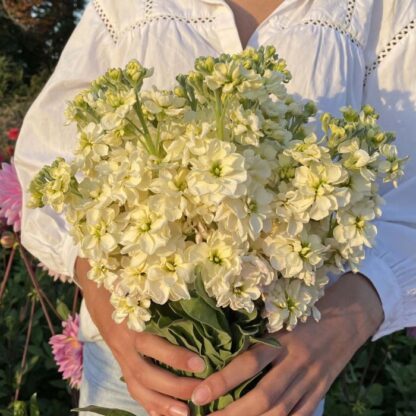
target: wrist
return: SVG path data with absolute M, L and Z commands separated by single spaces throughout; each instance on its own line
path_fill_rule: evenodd
M 348 272 L 338 279 L 336 283 L 328 289 L 326 295 L 322 298 L 318 307 L 324 315 L 326 310 L 344 317 L 341 324 L 351 327 L 349 332 L 362 344 L 377 331 L 384 319 L 384 314 L 381 301 L 376 290 L 368 278 L 359 273 Z

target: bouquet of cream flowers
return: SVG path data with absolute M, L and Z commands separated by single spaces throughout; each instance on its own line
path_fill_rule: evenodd
M 142 90 L 143 81 L 154 72 L 133 59 L 124 69 L 110 69 L 70 102 L 66 112 L 67 120 L 77 124 L 78 136 L 73 161 L 58 158 L 40 171 L 30 185 L 31 207 L 49 206 L 58 212 L 64 211 L 81 256 L 89 259 L 91 266 L 88 278 L 110 290 L 115 322 L 127 321 L 129 327 L 137 331 L 149 331 L 200 354 L 206 360 L 206 371 L 196 377 L 205 377 L 222 368 L 239 353 L 256 343 L 277 344 L 268 334 L 284 328 L 290 330 L 311 316 L 318 321 L 319 312 L 315 305 L 323 294 L 329 272 L 342 272 L 346 266 L 355 271 L 365 254 L 365 248 L 373 245 L 377 230 L 372 221 L 381 215 L 378 181 L 395 183 L 403 173 L 403 159 L 399 158 L 392 133 L 384 132 L 377 123 L 378 116 L 369 105 L 360 109 L 342 108 L 340 119 L 325 113 L 320 118 L 323 134 L 315 133 L 317 109 L 313 102 L 302 102 L 287 93 L 286 84 L 292 77 L 272 46 L 257 49 L 249 48 L 240 54 L 197 58 L 193 71 L 176 76 L 177 84 L 172 90 Z M 194 414 L 205 414 L 220 409 L 246 392 L 261 378 L 261 373 L 229 394 L 203 408 L 194 408 Z

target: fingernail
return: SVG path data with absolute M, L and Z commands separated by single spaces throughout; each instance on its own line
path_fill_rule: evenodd
M 197 373 L 201 372 L 205 370 L 205 362 L 202 358 L 195 356 L 189 359 L 188 364 L 188 365 L 191 371 Z
M 200 386 L 195 389 L 192 396 L 192 402 L 197 405 L 203 405 L 209 402 L 210 402 L 211 396 L 211 392 L 208 386 Z
M 173 416 L 189 416 L 189 409 L 182 407 L 177 406 L 173 406 L 169 408 L 169 413 Z

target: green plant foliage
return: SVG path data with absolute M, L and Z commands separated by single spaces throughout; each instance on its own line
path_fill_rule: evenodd
M 279 343 L 273 338 L 264 338 L 266 331 L 263 320 L 256 309 L 251 313 L 231 310 L 217 307 L 214 301 L 206 293 L 201 278 L 197 278 L 195 288 L 190 299 L 161 305 L 153 304 L 151 308 L 153 318 L 146 327 L 147 331 L 162 337 L 174 344 L 185 347 L 198 354 L 205 360 L 206 368 L 204 372 L 199 374 L 193 374 L 168 367 L 161 363 L 158 363 L 178 375 L 205 378 L 213 373 L 222 369 L 234 358 L 252 345 L 259 343 L 267 344 L 274 348 L 279 348 Z M 189 403 L 194 416 L 204 415 L 222 409 L 232 402 L 236 400 L 253 388 L 261 377 L 269 370 L 267 368 L 229 393 L 208 405 L 200 407 Z
M 414 416 L 416 412 L 416 339 L 406 336 L 403 331 L 381 339 L 376 342 L 369 342 L 361 348 L 336 381 L 328 394 L 326 402 L 326 415 L 377 416 Z
M 50 332 L 35 292 L 20 257 L 16 254 L 10 278 L 7 284 L 4 296 L 0 303 L 0 415 L 13 416 L 60 416 L 68 415 L 72 406 L 76 405 L 76 398 L 58 372 L 48 343 L 50 336 Z M 43 291 L 53 302 L 55 307 L 60 304 L 71 305 L 75 286 L 54 281 L 51 277 L 37 268 L 36 276 Z M 22 359 L 29 322 L 32 299 L 36 300 L 32 329 L 27 354 L 26 364 L 22 370 Z M 0 247 L 0 279 L 3 275 L 10 250 L 5 250 Z M 61 331 L 61 319 L 51 312 L 51 316 L 56 333 Z M 15 395 L 20 383 L 19 398 L 15 402 Z M 32 268 L 35 269 L 37 262 L 35 261 Z

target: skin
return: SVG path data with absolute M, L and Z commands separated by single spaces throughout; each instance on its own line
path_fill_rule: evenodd
M 154 358 L 175 368 L 194 372 L 203 371 L 204 363 L 201 358 L 183 348 L 174 346 L 154 335 L 134 332 L 128 329 L 126 324 L 116 324 L 111 317 L 113 309 L 109 301 L 109 292 L 87 279 L 86 274 L 90 267 L 87 260 L 78 258 L 75 267 L 76 280 L 82 288 L 86 305 L 94 322 L 119 364 L 131 397 L 143 406 L 151 416 L 185 416 L 190 413 L 187 405 L 176 399 L 191 400 L 198 404 L 208 403 L 229 391 L 254 375 L 271 362 L 273 367 L 254 390 L 222 411 L 213 413 L 218 416 L 233 416 L 241 414 L 245 416 L 311 416 L 337 376 L 355 353 L 377 329 L 383 321 L 382 305 L 376 291 L 367 278 L 358 274 L 347 273 L 335 283 L 317 304 L 323 316 L 318 324 L 311 319 L 304 324 L 300 324 L 291 332 L 283 330 L 274 335 L 283 347 L 277 350 L 264 346 L 257 346 L 240 355 L 223 370 L 214 374 L 202 382 L 195 379 L 177 377 L 152 364 L 148 358 Z M 233 12 L 243 48 L 257 27 L 284 0 L 266 0 L 255 2 L 251 0 L 235 0 L 227 2 Z
M 259 1 L 245 0 L 230 0 L 226 1 L 233 12 L 236 24 L 243 49 L 246 46 L 249 39 L 258 26 L 284 1 L 282 0 L 263 0 Z

